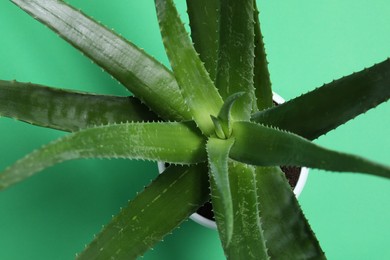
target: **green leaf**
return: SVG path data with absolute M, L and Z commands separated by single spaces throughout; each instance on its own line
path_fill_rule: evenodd
M 229 163 L 229 178 L 233 204 L 234 218 L 234 226 L 233 233 L 230 245 L 225 249 L 225 253 L 228 259 L 235 259 L 239 260 L 244 259 L 254 259 L 258 260 L 263 259 L 269 259 L 268 251 L 264 233 L 262 226 L 263 224 L 263 220 L 260 216 L 262 215 L 259 206 L 257 192 L 256 174 L 253 166 L 231 161 Z
M 240 92 L 232 95 L 227 98 L 226 99 L 218 115 L 218 117 L 211 116 L 214 125 L 215 131 L 216 136 L 221 139 L 227 139 L 231 136 L 232 130 L 232 128 L 231 111 L 234 104 L 239 98 L 245 95 L 245 92 Z
M 326 259 L 321 249 L 316 238 L 311 229 L 286 178 L 284 173 L 277 167 L 270 167 L 266 168 L 260 167 L 256 167 L 256 172 L 257 190 L 260 212 L 262 227 L 264 231 L 266 242 L 271 259 Z
M 238 161 L 260 166 L 277 166 L 281 165 L 302 166 L 313 168 L 317 168 L 331 171 L 354 172 L 366 173 L 387 178 L 390 178 L 390 167 L 369 161 L 361 157 L 333 151 L 323 148 L 297 135 L 290 133 L 248 122 L 235 122 L 233 125 L 233 133 L 232 137 L 236 139 L 230 153 L 231 158 Z
M 91 128 L 86 129 L 69 135 L 59 139 L 33 152 L 15 163 L 0 174 L 0 189 L 4 189 L 13 184 L 23 180 L 40 171 L 55 164 L 65 161 L 83 158 L 121 158 L 142 159 L 184 164 L 201 162 L 206 160 L 205 141 L 194 124 L 190 122 L 186 123 L 128 123 Z
M 220 119 L 211 115 L 211 118 L 213 122 L 215 130 L 215 135 L 220 139 L 227 139 L 228 137 L 228 135 L 226 135 L 226 131 L 224 131 L 223 126 L 223 125 Z
M 209 74 L 211 79 L 215 81 L 217 62 L 219 43 L 219 0 L 187 0 L 186 3 L 187 3 L 188 13 L 191 31 L 191 37 L 194 43 L 194 47 L 199 54 L 200 58 L 204 63 L 204 65 Z
M 214 138 L 209 138 L 206 146 L 210 171 L 211 187 L 211 191 L 214 211 L 217 222 L 217 226 L 222 240 L 225 247 L 228 247 L 233 233 L 233 211 L 232 196 L 230 188 L 228 172 L 228 157 L 230 149 L 234 143 L 234 139 L 229 139 L 225 140 Z M 223 223 L 222 227 L 219 223 Z
M 268 68 L 268 62 L 267 62 L 263 38 L 261 31 L 259 17 L 259 12 L 257 8 L 256 1 L 254 0 L 255 13 L 254 14 L 255 25 L 254 30 L 255 34 L 254 43 L 255 47 L 254 52 L 255 52 L 254 67 L 254 80 L 255 94 L 257 102 L 257 109 L 262 110 L 269 108 L 273 106 L 272 92 L 270 76 Z
M 158 120 L 158 117 L 145 106 L 137 99 L 132 97 L 124 97 L 101 95 L 71 91 L 47 87 L 29 83 L 21 83 L 13 81 L 4 81 L 0 80 L 0 116 L 8 117 L 23 121 L 35 125 L 73 132 L 84 128 L 113 123 L 118 123 L 132 121 L 149 121 Z
M 113 76 L 143 102 L 164 119 L 176 120 L 191 119 L 186 105 L 185 105 L 176 81 L 172 74 L 161 64 L 149 55 L 113 32 L 68 5 L 62 1 L 56 0 L 13 0 L 11 1 L 20 7 L 32 16 L 50 28 Z
M 237 100 L 245 95 L 245 92 L 239 92 L 227 97 L 218 115 L 218 118 L 225 136 L 225 139 L 230 137 L 232 132 L 232 122 L 231 118 L 232 108 L 233 106 Z
M 369 68 L 332 82 L 290 101 L 273 108 L 254 114 L 252 118 L 256 122 L 277 127 L 289 131 L 293 132 L 308 139 L 315 139 L 320 136 L 339 126 L 385 101 L 390 98 L 390 59 L 389 59 Z
M 185 167 L 171 166 L 134 199 L 113 219 L 84 251 L 79 255 L 77 259 L 135 259 L 140 256 L 174 229 L 192 213 L 209 199 L 207 168 L 203 163 L 197 166 Z
M 214 130 L 213 124 L 210 115 L 216 116 L 222 106 L 223 102 L 219 94 L 197 54 L 180 18 L 172 0 L 155 0 L 158 19 L 165 48 L 173 70 L 180 87 L 186 103 L 190 109 L 193 118 L 203 132 L 208 135 L 212 134 Z
M 235 93 L 240 92 L 244 92 L 248 94 L 238 101 L 232 111 L 233 118 L 241 120 L 249 119 L 252 111 L 255 105 L 254 98 L 253 76 L 254 64 L 254 39 L 253 0 L 221 0 L 220 19 L 220 42 L 217 71 L 216 84 L 222 97 L 225 99 Z

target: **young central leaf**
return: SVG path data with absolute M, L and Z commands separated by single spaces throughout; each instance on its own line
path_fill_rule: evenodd
M 227 137 L 230 137 L 232 132 L 232 124 L 231 120 L 232 116 L 232 108 L 236 101 L 245 95 L 245 92 L 239 92 L 232 95 L 227 98 L 226 99 L 219 113 L 218 118 L 220 119 L 223 131 Z M 242 119 L 240 118 L 235 118 L 238 119 Z
M 213 117 L 215 116 L 211 115 L 211 118 L 214 124 L 216 136 L 221 139 L 228 139 L 231 135 L 232 131 L 231 112 L 233 106 L 236 101 L 236 100 L 245 95 L 245 92 L 240 92 L 232 95 L 227 98 L 224 103 L 218 115 L 218 117 Z

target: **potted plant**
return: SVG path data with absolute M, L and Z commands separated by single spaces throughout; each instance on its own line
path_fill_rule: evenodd
M 298 198 L 302 191 L 306 183 L 309 171 L 309 169 L 305 167 L 285 166 L 281 166 L 280 168 L 285 175 L 287 180 L 291 187 L 296 197 Z M 217 229 L 215 218 L 211 201 L 209 201 L 201 207 L 194 213 L 189 218 L 199 224 L 212 229 Z M 285 101 L 282 97 L 275 93 L 273 93 L 272 97 L 274 105 L 279 105 L 285 102 Z M 168 163 L 160 162 L 158 164 L 158 170 L 161 175 L 164 171 L 169 165 Z
M 118 256 L 134 257 L 144 252 L 209 198 L 207 169 L 210 168 L 211 192 L 221 239 L 226 255 L 232 258 L 266 258 L 270 255 L 279 258 L 287 254 L 291 258 L 313 255 L 323 259 L 323 254 L 278 166 L 283 164 L 316 167 L 328 170 L 365 172 L 384 177 L 389 177 L 389 168 L 357 157 L 324 149 L 308 141 L 316 138 L 375 105 L 388 99 L 388 60 L 370 68 L 326 85 L 276 108 L 272 108 L 271 92 L 263 47 L 258 23 L 252 24 L 254 6 L 251 0 L 240 6 L 233 2 L 221 2 L 219 49 L 206 43 L 210 34 L 201 29 L 209 29 L 216 24 L 216 15 L 200 12 L 205 6 L 207 11 L 216 10 L 210 1 L 196 3 L 189 7 L 195 47 L 205 65 L 200 61 L 178 17 L 171 1 L 156 1 L 157 12 L 167 53 L 172 65 L 173 74 L 149 56 L 60 1 L 14 1 L 76 46 L 126 86 L 154 112 L 134 98 L 110 97 L 56 90 L 33 84 L 2 81 L 3 115 L 40 125 L 67 131 L 76 131 L 18 161 L 0 175 L 0 184 L 4 189 L 47 167 L 64 160 L 94 157 L 120 157 L 143 158 L 193 166 L 173 166 L 159 177 L 110 223 L 79 258 Z M 156 120 L 156 114 L 166 122 L 122 123 L 128 121 Z M 161 222 L 155 221 L 156 211 L 167 216 Z M 280 236 L 288 239 L 287 247 L 281 247 Z M 18 107 L 27 106 L 21 109 L 9 106 L 19 101 Z M 209 21 L 206 28 L 202 28 L 204 19 Z M 286 221 L 286 213 L 295 222 Z M 39 114 L 44 109 L 52 113 Z M 278 234 L 278 242 L 271 234 Z M 253 67 L 255 74 L 252 87 Z M 331 98 L 336 104 L 329 105 Z M 262 93 L 255 92 L 253 86 Z

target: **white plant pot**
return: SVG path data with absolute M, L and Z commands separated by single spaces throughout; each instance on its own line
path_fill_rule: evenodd
M 296 197 L 298 198 L 302 191 L 306 183 L 309 171 L 309 169 L 305 167 L 302 167 L 300 173 L 298 180 L 295 187 L 293 191 Z M 217 227 L 215 221 L 209 219 L 197 213 L 193 213 L 190 217 L 190 219 L 191 219 L 199 224 L 212 229 L 217 229 Z M 276 103 L 281 104 L 285 102 L 285 101 L 282 97 L 275 93 L 273 93 L 273 99 Z M 166 168 L 163 162 L 159 162 L 158 164 L 158 168 L 160 175 Z

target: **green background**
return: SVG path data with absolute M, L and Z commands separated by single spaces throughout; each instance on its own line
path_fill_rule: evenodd
M 0 259 L 73 259 L 112 216 L 157 175 L 157 166 L 153 163 L 122 160 L 89 160 L 65 163 L 51 168 L 26 181 L 0 193 Z M 272 1 L 259 1 L 261 8 L 261 18 L 274 90 L 288 100 L 323 84 L 381 61 L 390 56 L 390 2 L 386 0 L 349 0 L 287 1 L 276 0 Z M 329 259 L 390 259 L 390 210 L 389 206 L 390 184 L 388 180 L 360 175 L 332 173 L 312 170 L 307 185 L 300 198 L 301 205 Z M 0 1 L 0 78 L 6 80 L 30 81 L 35 83 L 107 94 L 128 94 L 118 83 L 61 39 L 8 1 Z M 160 38 L 152 0 L 73 1 L 69 2 L 129 39 L 163 62 L 168 65 Z M 342 151 L 355 153 L 389 165 L 390 153 L 390 102 L 359 117 L 316 141 L 322 145 Z M 188 221 L 146 255 L 145 259 L 224 259 L 216 232 Z M 0 169 L 4 168 L 22 156 L 64 133 L 35 127 L 9 119 L 0 118 Z M 184 0 L 179 0 L 178 4 L 185 17 Z

